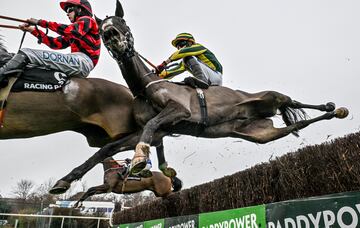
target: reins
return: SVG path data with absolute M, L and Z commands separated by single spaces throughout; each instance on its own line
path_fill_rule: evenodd
M 25 23 L 32 25 L 34 25 L 36 30 L 39 31 L 38 26 L 35 24 L 29 22 L 29 21 L 17 18 L 1 15 L 0 14 L 0 19 L 15 21 Z M 17 26 L 3 24 L 0 24 L 0 27 L 4 28 L 17 29 L 22 30 Z M 19 49 L 21 48 L 25 37 L 26 31 L 24 31 L 24 33 L 22 37 Z M 40 34 L 37 38 L 38 38 L 38 44 L 41 44 L 42 42 L 42 38 Z M 48 34 L 48 28 L 46 28 L 46 34 Z
M 141 55 L 141 54 L 137 52 L 138 56 L 151 66 L 156 70 L 158 70 L 157 66 L 152 63 L 147 59 Z
M 20 19 L 12 17 L 11 17 L 0 15 L 0 19 L 15 21 L 25 23 L 31 24 L 26 20 Z M 17 26 L 9 25 L 1 24 L 0 23 L 0 27 L 14 29 L 21 29 Z

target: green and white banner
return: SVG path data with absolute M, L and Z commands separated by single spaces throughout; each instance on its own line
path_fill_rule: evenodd
M 144 222 L 140 222 L 138 223 L 124 224 L 118 225 L 120 226 L 116 226 L 114 227 L 123 228 L 144 228 Z
M 264 205 L 236 209 L 206 213 L 195 215 L 184 216 L 154 220 L 117 226 L 117 228 L 266 228 L 356 228 L 360 228 L 360 192 L 349 192 L 302 199 L 287 201 Z
M 158 220 L 154 220 L 146 221 L 144 223 L 144 228 L 164 228 L 164 219 L 156 219 Z
M 197 215 L 191 215 L 187 216 L 182 216 L 170 218 L 166 218 L 165 221 L 165 228 L 195 228 L 199 227 L 199 216 Z
M 266 205 L 267 228 L 338 228 L 356 228 L 360 227 L 360 195 L 358 191 L 353 193 L 346 193 L 336 194 L 320 197 L 316 197 L 282 202 Z
M 265 205 L 251 207 L 229 210 L 215 212 L 205 213 L 199 215 L 199 227 L 202 228 L 261 228 L 265 227 Z

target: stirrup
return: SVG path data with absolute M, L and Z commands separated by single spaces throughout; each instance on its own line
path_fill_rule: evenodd
M 208 89 L 209 85 L 209 84 L 202 80 L 194 77 L 188 77 L 184 79 L 184 83 L 191 86 L 191 87 L 195 88 Z

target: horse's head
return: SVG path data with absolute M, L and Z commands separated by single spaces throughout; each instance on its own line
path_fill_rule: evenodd
M 99 26 L 100 34 L 102 38 L 104 44 L 111 54 L 112 54 L 113 58 L 117 59 L 127 54 L 132 54 L 134 51 L 133 45 L 134 43 L 132 35 L 130 29 L 126 24 L 125 20 L 123 18 L 124 14 L 123 9 L 121 3 L 117 1 L 115 16 L 106 17 L 104 20 L 102 20 L 96 17 L 96 20 Z

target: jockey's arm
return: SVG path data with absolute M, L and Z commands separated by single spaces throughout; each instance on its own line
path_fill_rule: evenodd
M 199 44 L 195 44 L 189 47 L 182 48 L 172 54 L 167 61 L 168 62 L 176 61 L 177 60 L 182 59 L 189 56 L 196 56 L 201 54 L 207 51 L 207 49 L 203 46 Z
M 43 31 L 35 29 L 31 34 L 38 38 L 41 36 L 41 41 L 49 47 L 53 49 L 64 49 L 70 46 L 70 44 L 69 39 L 63 36 L 56 37 L 56 38 L 46 35 Z
M 64 35 L 64 31 L 68 26 L 68 25 L 55 22 L 48 21 L 41 19 L 40 21 L 39 19 L 38 25 L 44 28 L 47 28 L 59 34 L 60 35 Z
M 87 33 L 92 29 L 93 29 L 97 26 L 94 26 L 95 21 L 91 20 L 87 17 L 86 16 L 80 18 L 75 22 L 69 25 L 59 23 L 55 22 L 52 22 L 44 20 L 39 20 L 38 24 L 42 27 L 47 28 L 59 34 L 67 37 L 71 37 L 75 38 L 80 39 Z
M 186 70 L 183 62 L 180 62 L 181 63 L 177 64 L 177 66 L 169 68 L 171 69 L 166 69 L 162 71 L 159 75 L 160 78 L 169 79 L 170 79 L 177 75 L 182 73 Z

